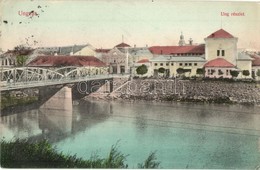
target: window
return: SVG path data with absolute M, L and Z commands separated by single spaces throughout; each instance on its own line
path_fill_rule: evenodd
M 212 73 L 209 75 L 213 75 L 215 71 L 214 69 L 211 69 L 210 73 Z
M 182 66 L 184 64 L 180 63 L 179 62 L 179 66 Z
M 225 50 L 222 50 L 222 56 L 225 56 Z
M 160 66 L 163 66 L 163 63 L 160 63 Z
M 174 66 L 174 63 L 171 63 L 171 66 Z
M 220 56 L 220 50 L 217 50 L 217 56 Z
M 211 75 L 211 71 L 212 70 L 208 69 L 208 75 Z
M 185 63 L 185 66 L 188 66 L 188 63 Z
M 169 63 L 166 63 L 166 66 L 169 66 Z
M 197 66 L 197 63 L 194 63 L 194 66 Z
M 154 66 L 157 66 L 159 64 L 155 63 L 154 62 Z
M 192 63 L 189 63 L 189 66 L 192 66 Z
M 229 70 L 226 70 L 226 75 L 229 75 Z

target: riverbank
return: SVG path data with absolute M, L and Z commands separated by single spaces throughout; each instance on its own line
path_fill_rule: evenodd
M 1 167 L 6 168 L 119 168 L 124 169 L 128 168 L 128 164 L 126 162 L 127 155 L 124 154 L 119 151 L 116 145 L 112 146 L 107 158 L 101 158 L 97 155 L 95 155 L 88 160 L 86 160 L 79 158 L 75 155 L 66 155 L 61 152 L 58 152 L 56 148 L 47 142 L 49 141 L 43 141 L 31 143 L 25 140 L 16 140 L 7 142 L 3 140 L 1 142 Z M 143 163 L 138 163 L 137 166 L 139 168 L 158 168 L 160 164 L 156 159 L 157 159 L 153 151 Z
M 251 104 L 260 105 L 260 89 L 255 82 L 233 82 L 206 80 L 207 81 L 199 80 L 200 81 L 192 80 L 182 80 L 176 81 L 168 79 L 161 80 L 155 79 L 136 79 L 124 84 L 121 88 L 108 95 L 103 95 L 97 93 L 89 96 L 91 97 L 108 100 L 130 100 L 137 101 L 135 100 L 156 101 L 170 101 L 191 102 L 218 103 Z

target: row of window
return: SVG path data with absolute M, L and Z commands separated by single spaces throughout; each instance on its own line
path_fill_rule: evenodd
M 193 66 L 191 65 L 196 66 L 197 66 L 197 63 L 192 63 L 194 64 L 190 63 L 179 63 L 179 66 Z M 154 66 L 158 66 L 158 63 L 154 63 Z M 164 66 L 164 65 L 164 63 L 160 63 L 160 66 Z M 169 66 L 169 63 L 166 63 L 165 65 L 168 66 Z M 171 63 L 171 66 L 174 66 L 174 63 Z
M 217 70 L 211 69 L 208 70 L 208 75 L 213 75 L 216 71 Z M 218 69 L 217 72 L 218 75 L 222 75 L 225 73 L 220 69 Z M 230 70 L 226 70 L 226 75 L 229 75 L 230 74 Z

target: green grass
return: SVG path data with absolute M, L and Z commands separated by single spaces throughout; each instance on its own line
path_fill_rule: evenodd
M 128 155 L 125 155 L 118 151 L 117 145 L 113 145 L 107 157 L 105 158 L 101 158 L 97 155 L 92 156 L 89 160 L 85 160 L 74 155 L 67 155 L 57 151 L 57 149 L 53 147 L 46 141 L 31 143 L 25 140 L 18 140 L 7 142 L 3 140 L 1 142 L 1 167 L 8 168 L 122 168 L 128 168 L 128 164 L 126 163 L 126 159 Z M 160 163 L 156 161 L 155 153 L 151 153 L 148 157 L 144 162 L 138 164 L 138 168 L 159 168 Z

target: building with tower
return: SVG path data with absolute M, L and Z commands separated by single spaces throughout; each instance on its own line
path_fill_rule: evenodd
M 249 71 L 249 76 L 248 74 L 247 78 L 251 78 L 252 62 L 252 58 L 248 55 L 244 53 L 238 53 L 237 46 L 238 38 L 232 35 L 223 29 L 221 29 L 211 34 L 203 40 L 205 40 L 205 58 L 208 62 L 204 65 L 205 69 L 205 76 L 213 78 L 213 77 L 217 78 L 221 77 L 226 78 L 231 78 L 231 70 L 235 70 L 240 72 L 238 76 L 238 78 L 243 78 L 243 71 L 245 70 Z

